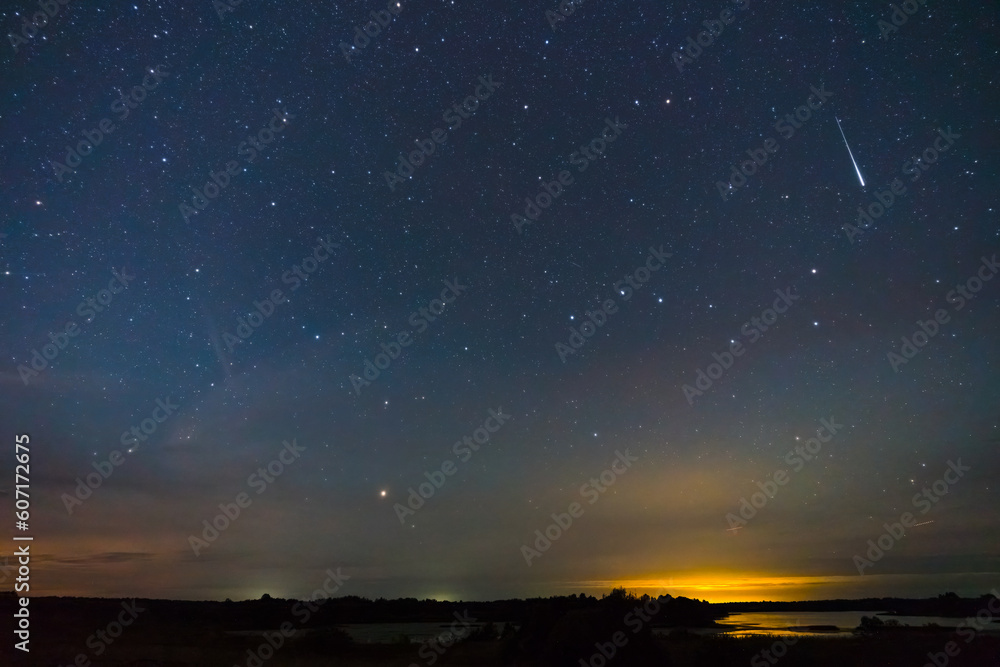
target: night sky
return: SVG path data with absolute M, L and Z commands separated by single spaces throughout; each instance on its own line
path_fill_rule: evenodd
M 912 16 L 885 3 L 621 2 L 529 3 L 406 2 L 290 3 L 67 3 L 28 39 L 20 32 L 39 5 L 20 0 L 4 3 L 0 55 L 0 169 L 4 214 L 0 223 L 0 414 L 4 536 L 14 536 L 15 435 L 31 436 L 32 594 L 212 599 L 305 596 L 337 568 L 350 577 L 338 594 L 472 600 L 605 591 L 613 586 L 717 600 L 982 594 L 999 583 L 1000 293 L 998 32 L 996 3 L 912 1 Z M 905 536 L 883 537 L 905 520 Z

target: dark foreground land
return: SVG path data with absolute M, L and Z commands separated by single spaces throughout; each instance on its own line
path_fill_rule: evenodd
M 928 653 L 941 654 L 946 642 L 932 638 L 802 638 L 780 658 L 765 659 L 763 651 L 770 650 L 777 639 L 706 637 L 680 641 L 668 639 L 656 642 L 657 655 L 637 661 L 624 661 L 616 657 L 606 663 L 607 667 L 631 665 L 684 667 L 693 666 L 715 667 L 780 665 L 790 667 L 896 667 L 920 667 L 929 663 Z M 431 665 L 438 667 L 540 666 L 581 663 L 556 663 L 542 659 L 500 660 L 501 641 L 458 644 L 432 663 L 418 655 L 418 645 L 361 645 L 327 653 L 301 650 L 291 646 L 280 649 L 273 657 L 260 663 L 271 667 L 357 667 Z M 94 660 L 91 664 L 103 667 L 175 667 L 200 666 L 225 667 L 247 664 L 246 648 L 222 645 L 208 636 L 199 642 L 156 643 L 140 637 L 133 641 L 123 641 L 108 658 Z M 949 666 L 992 667 L 1000 664 L 1000 641 L 995 637 L 983 637 L 963 648 L 957 657 L 947 658 Z M 69 666 L 76 648 L 66 644 L 32 651 L 30 659 L 15 657 L 10 664 Z M 602 665 L 596 660 L 586 664 Z
M 851 637 L 782 636 L 737 638 L 718 635 L 698 635 L 685 628 L 711 628 L 728 607 L 682 598 L 638 598 L 619 589 L 600 600 L 583 596 L 476 603 L 340 598 L 308 604 L 299 601 L 266 599 L 243 602 L 195 602 L 61 598 L 32 599 L 30 654 L 13 649 L 12 616 L 18 605 L 12 596 L 0 593 L 0 618 L 5 619 L 0 665 L 29 665 L 41 667 L 183 667 L 320 667 L 329 666 L 468 667 L 513 666 L 591 667 L 662 666 L 667 667 L 788 666 L 945 666 L 1000 667 L 1000 639 L 994 614 L 959 631 L 934 627 L 896 628 L 891 620 L 869 620 Z M 409 642 L 404 636 L 389 644 L 355 644 L 339 624 L 362 623 L 432 622 L 457 634 L 456 642 Z M 898 609 L 885 601 L 853 601 L 854 609 L 877 608 L 909 612 L 918 607 L 936 615 L 974 618 L 991 603 L 1000 612 L 1000 602 L 991 597 L 963 600 L 953 595 L 927 601 L 899 601 Z M 812 603 L 817 611 L 847 605 L 843 600 Z M 759 603 L 742 611 L 767 609 L 769 605 Z M 658 634 L 669 626 L 670 636 Z

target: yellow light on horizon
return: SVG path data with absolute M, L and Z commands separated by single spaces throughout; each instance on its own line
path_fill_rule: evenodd
M 735 602 L 769 600 L 780 601 L 815 599 L 816 589 L 830 584 L 855 583 L 858 578 L 849 575 L 837 576 L 785 576 L 715 573 L 705 573 L 669 578 L 651 578 L 576 582 L 580 586 L 608 591 L 614 588 L 621 587 L 639 594 L 680 596 L 700 599 L 710 602 Z

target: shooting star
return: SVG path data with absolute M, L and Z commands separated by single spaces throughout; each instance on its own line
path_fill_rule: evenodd
M 865 183 L 863 178 L 854 158 L 842 129 L 839 119 L 835 117 L 838 127 L 843 138 L 853 164 L 862 187 L 864 187 Z

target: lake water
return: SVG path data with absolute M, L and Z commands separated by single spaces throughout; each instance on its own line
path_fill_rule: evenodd
M 875 616 L 878 612 L 866 611 L 845 611 L 841 612 L 763 612 L 737 613 L 720 620 L 720 624 L 732 626 L 733 630 L 725 631 L 729 636 L 773 634 L 827 636 L 849 636 L 860 623 L 863 616 Z M 894 619 L 905 625 L 918 626 L 934 623 L 943 627 L 957 627 L 964 622 L 964 618 L 900 616 L 883 616 L 878 616 L 884 621 Z M 817 626 L 815 625 L 837 626 L 838 632 L 812 632 L 788 631 L 788 627 L 799 626 Z M 989 630 L 991 634 L 1000 631 L 1000 625 L 994 622 Z
M 423 622 L 406 623 L 345 624 L 339 627 L 346 631 L 357 643 L 393 643 L 405 635 L 411 642 L 418 643 L 437 637 L 449 636 L 451 627 L 454 622 L 431 623 Z M 469 626 L 474 629 L 480 627 L 483 623 L 473 623 Z M 499 632 L 503 627 L 503 623 L 496 623 Z
M 767 635 L 781 635 L 837 637 L 852 636 L 852 631 L 860 624 L 862 616 L 874 616 L 878 612 L 864 611 L 844 611 L 840 612 L 764 612 L 736 613 L 718 621 L 728 629 L 693 629 L 688 631 L 698 634 L 709 634 L 724 633 L 731 636 Z M 405 635 L 413 643 L 419 643 L 437 637 L 449 635 L 451 623 L 412 622 L 399 623 L 348 624 L 340 626 L 358 643 L 394 643 Z M 895 619 L 904 625 L 919 626 L 934 623 L 943 627 L 956 627 L 965 622 L 962 618 L 893 616 L 879 616 L 884 620 Z M 789 626 L 837 626 L 838 632 L 823 632 L 791 631 Z M 1000 623 L 994 622 L 987 632 L 1000 635 Z M 670 629 L 658 628 L 653 631 L 658 635 L 670 634 Z M 259 632 L 235 632 L 230 634 L 259 635 Z M 504 623 L 496 623 L 498 631 L 502 629 Z M 478 627 L 482 623 L 475 623 L 472 627 Z
M 837 637 L 851 636 L 854 629 L 859 625 L 863 616 L 875 616 L 878 612 L 866 611 L 845 611 L 841 612 L 757 612 L 732 614 L 718 622 L 732 629 L 698 629 L 688 630 L 696 634 L 713 634 L 722 632 L 732 636 L 765 635 L 783 635 Z M 405 635 L 415 644 L 448 633 L 449 623 L 379 623 L 375 624 L 353 624 L 341 626 L 358 643 L 390 643 Z M 882 620 L 896 619 L 904 625 L 918 626 L 935 623 L 943 627 L 956 627 L 963 622 L 962 618 L 892 616 L 882 616 Z M 838 632 L 789 631 L 790 626 L 837 626 Z M 1000 624 L 994 623 L 989 633 L 1000 633 Z M 657 628 L 655 634 L 669 634 L 670 630 Z M 502 628 L 503 623 L 497 623 L 498 630 Z

